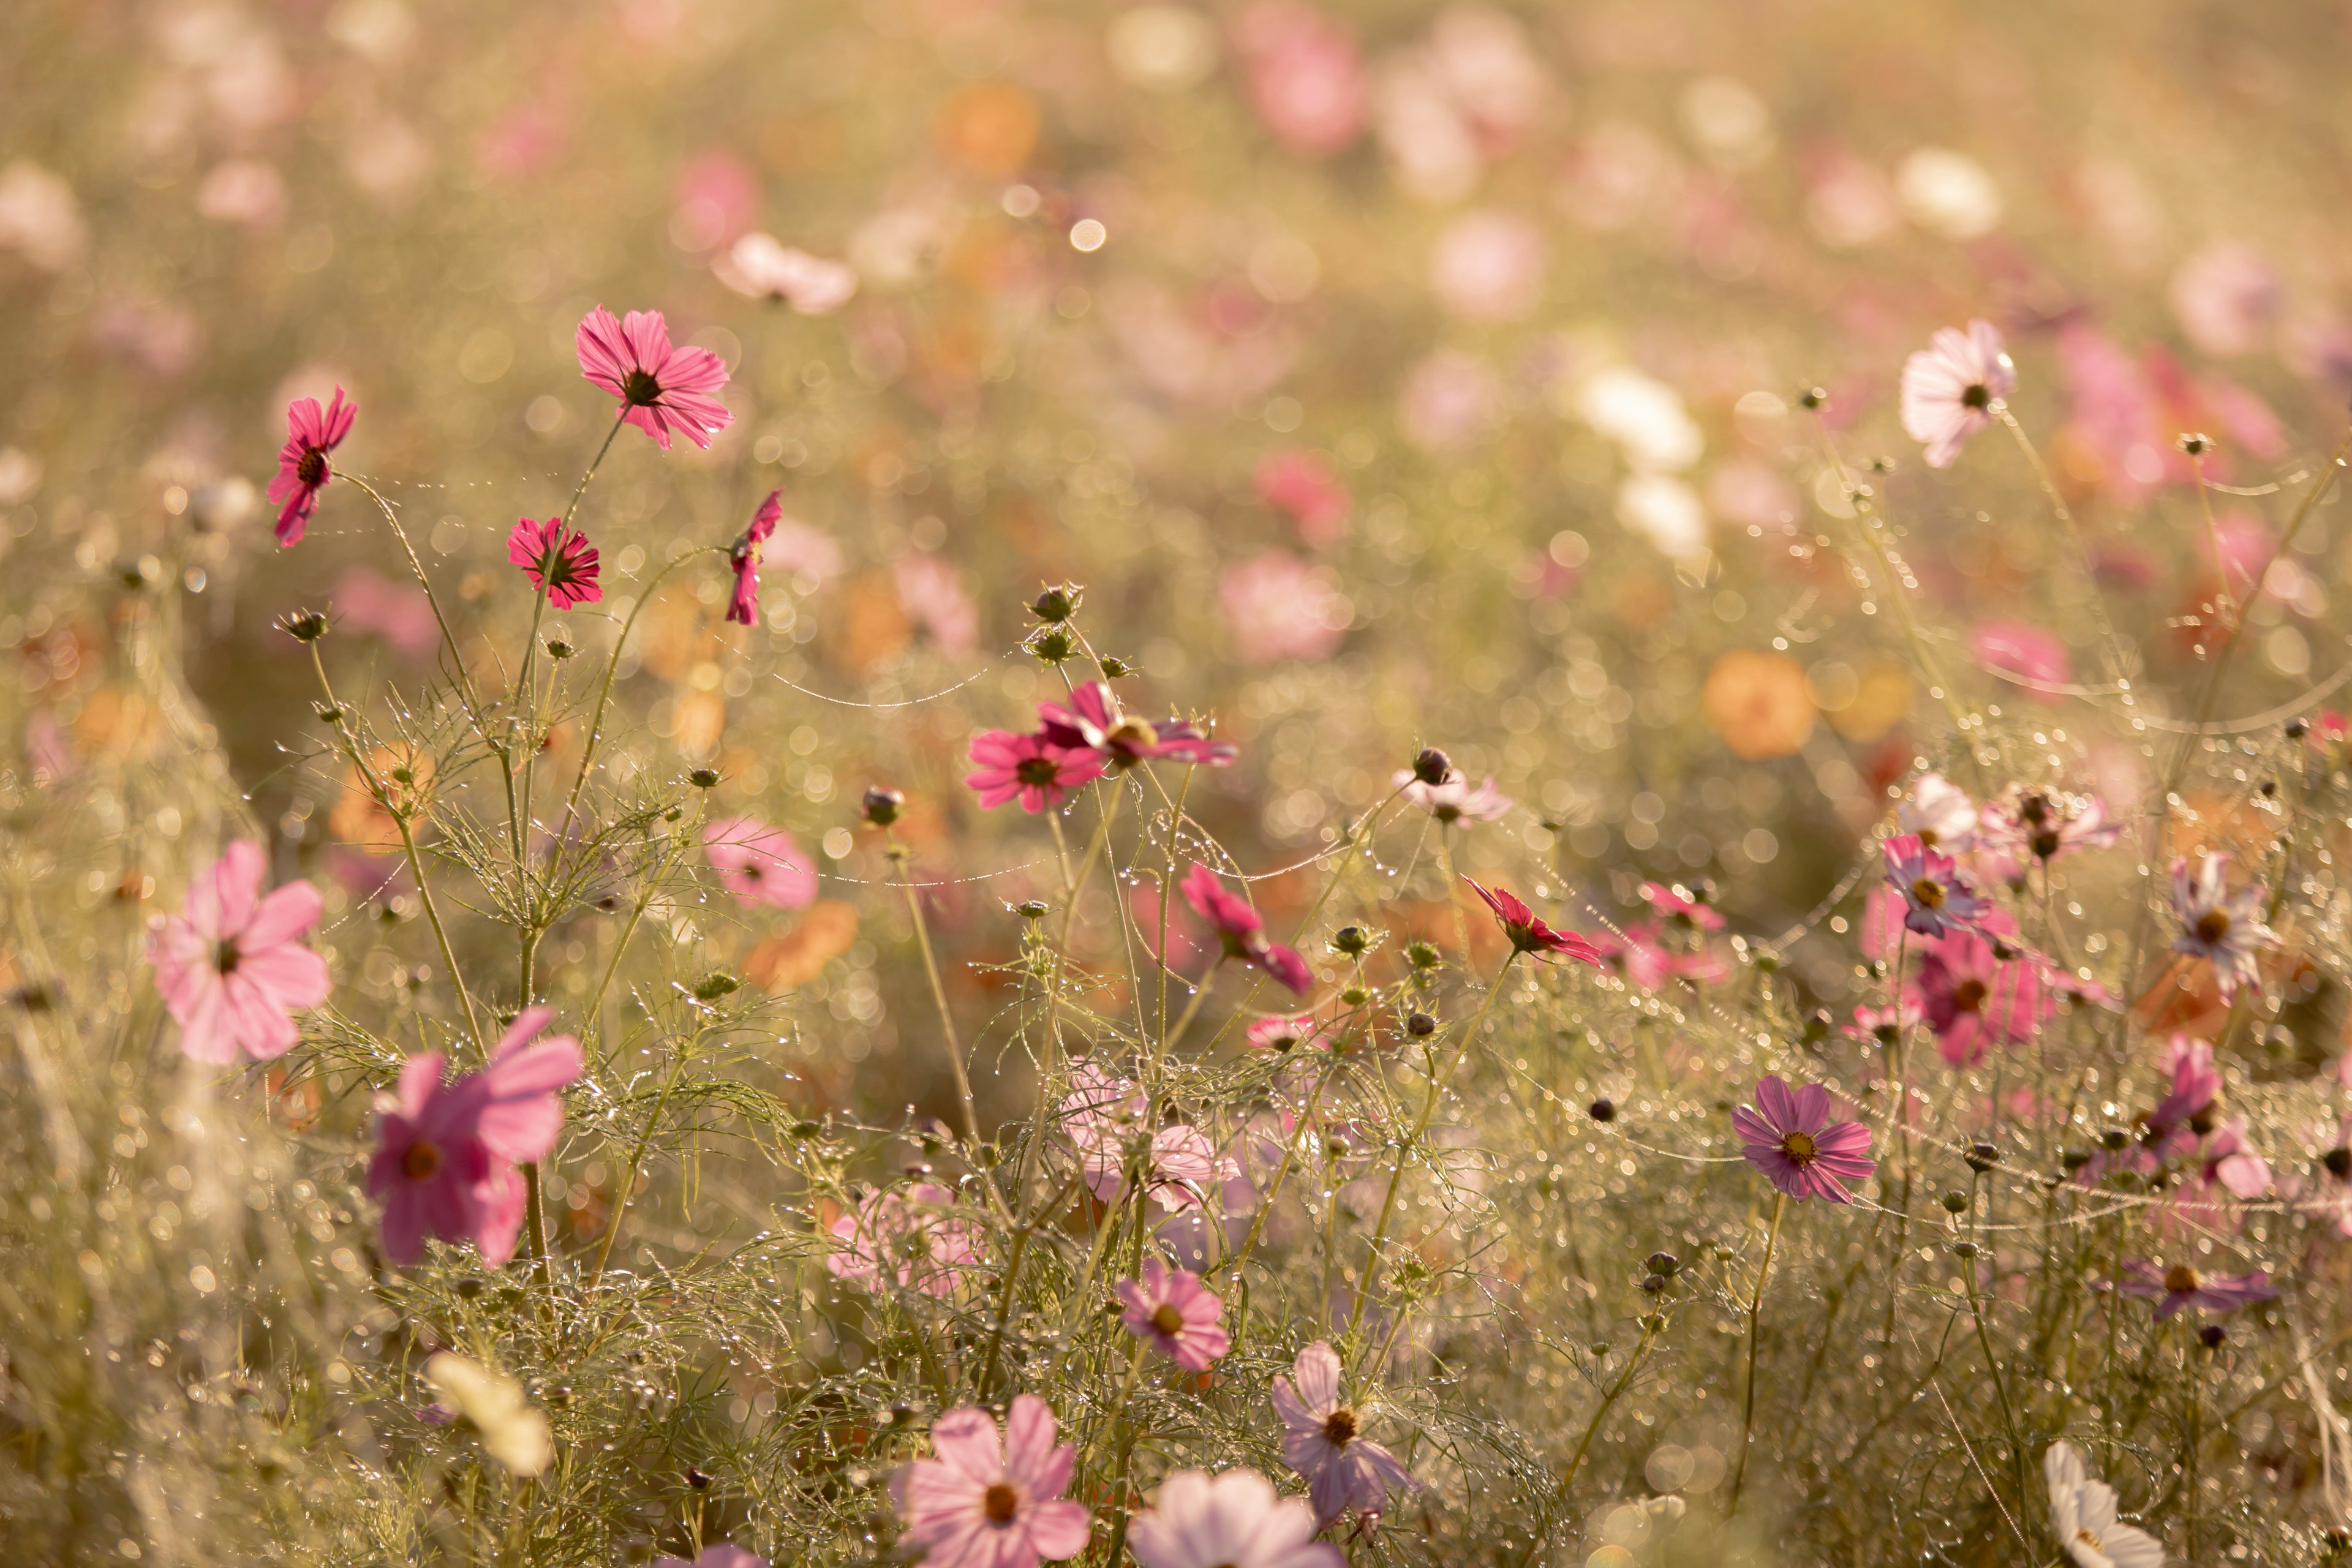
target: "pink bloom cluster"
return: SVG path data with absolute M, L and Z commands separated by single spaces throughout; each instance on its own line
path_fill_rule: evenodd
M 1179 886 L 1188 903 L 1214 931 L 1223 944 L 1223 956 L 1259 969 L 1295 993 L 1303 994 L 1314 986 L 1313 972 L 1295 949 L 1270 942 L 1265 936 L 1263 918 L 1246 901 L 1226 891 L 1213 872 L 1196 864 Z
M 954 1208 L 954 1194 L 935 1183 L 917 1182 L 901 1192 L 888 1189 L 869 1193 L 853 1212 L 835 1218 L 828 1232 L 840 1246 L 826 1259 L 827 1268 L 838 1279 L 866 1285 L 915 1289 L 941 1299 L 952 1294 L 961 1270 L 980 1258 L 979 1229 Z
M 1133 1080 L 1112 1072 L 1096 1061 L 1075 1063 L 1071 1087 L 1060 1103 L 1060 1124 L 1078 1152 L 1083 1177 L 1096 1196 L 1108 1204 L 1125 1188 L 1130 1144 L 1140 1139 L 1149 1100 Z M 1164 1210 L 1207 1208 L 1211 1194 L 1240 1173 L 1235 1162 L 1220 1154 L 1213 1142 L 1196 1126 L 1176 1121 L 1156 1129 L 1139 1152 L 1143 1189 Z
M 1120 773 L 1147 761 L 1164 760 L 1193 764 L 1225 765 L 1236 755 L 1234 746 L 1209 740 L 1197 726 L 1181 720 L 1149 721 L 1126 714 L 1107 684 L 1094 680 L 1076 687 L 1067 704 L 1050 701 L 1039 704 L 1040 729 L 1028 734 L 992 730 L 973 738 L 969 753 L 977 769 L 963 781 L 977 793 L 982 806 L 992 809 L 1015 798 L 1033 815 L 1058 804 L 1077 788 L 1108 773 Z

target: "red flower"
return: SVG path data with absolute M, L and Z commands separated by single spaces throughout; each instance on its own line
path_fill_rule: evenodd
M 621 400 L 623 417 L 652 437 L 664 450 L 669 449 L 672 430 L 707 449 L 713 436 L 731 423 L 733 416 L 714 395 L 730 379 L 725 363 L 710 351 L 696 347 L 672 347 L 664 316 L 658 311 L 632 311 L 619 321 L 600 305 L 586 316 L 576 331 L 575 348 L 583 376 Z
M 522 568 L 535 587 L 542 588 L 553 608 L 563 611 L 579 604 L 599 602 L 603 596 L 598 582 L 599 552 L 588 543 L 583 531 L 565 528 L 559 518 L 539 522 L 527 518 L 520 520 L 509 539 L 509 562 Z
M 1270 942 L 1265 935 L 1263 918 L 1243 900 L 1226 891 L 1208 867 L 1195 865 L 1180 886 L 1191 908 L 1214 928 L 1223 943 L 1225 955 L 1259 969 L 1294 992 L 1303 994 L 1312 988 L 1313 976 L 1305 961 L 1295 950 Z
M 750 626 L 757 621 L 759 574 L 761 549 L 782 518 L 779 491 L 772 491 L 758 510 L 746 531 L 730 548 L 729 560 L 737 579 L 726 616 L 727 620 Z
M 1557 931 L 1533 913 L 1526 904 L 1507 890 L 1497 889 L 1491 891 L 1467 877 L 1464 878 L 1495 915 L 1517 952 L 1562 953 L 1599 967 L 1602 952 L 1594 943 L 1576 932 Z
M 318 503 L 318 496 L 333 475 L 327 455 L 349 434 L 357 408 L 344 401 L 343 388 L 337 385 L 328 406 L 322 411 L 316 398 L 301 398 L 289 404 L 287 414 L 289 435 L 279 455 L 278 471 L 267 489 L 268 499 L 281 505 L 274 531 L 282 548 L 299 542 Z

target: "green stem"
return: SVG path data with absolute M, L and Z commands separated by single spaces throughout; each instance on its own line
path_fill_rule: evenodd
M 1768 1281 L 1779 1232 L 1787 1205 L 1787 1193 L 1778 1191 L 1766 1246 L 1750 1303 L 1742 1428 L 1739 1451 L 1725 1513 L 1727 1521 L 1737 1515 L 1752 1440 L 1753 1420 L 1757 1391 L 1759 1349 L 1760 1335 L 1760 1307 Z

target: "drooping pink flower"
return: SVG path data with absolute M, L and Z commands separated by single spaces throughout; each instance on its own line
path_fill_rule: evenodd
M 767 1561 L 742 1548 L 723 1542 L 707 1545 L 691 1563 L 685 1559 L 666 1555 L 654 1558 L 652 1568 L 770 1568 Z
M 1200 1372 L 1227 1352 L 1231 1339 L 1221 1325 L 1222 1299 L 1206 1289 L 1199 1276 L 1187 1270 L 1171 1268 L 1158 1257 L 1145 1258 L 1141 1279 L 1120 1280 L 1117 1290 L 1125 1306 L 1121 1321 L 1129 1333 L 1152 1344 L 1186 1371 Z
M 722 882 L 743 908 L 771 907 L 786 910 L 803 909 L 817 899 L 819 879 L 812 858 L 803 852 L 788 832 L 748 816 L 713 820 L 703 830 L 707 858 Z
M 1360 1513 L 1375 1516 L 1386 1510 L 1391 1489 L 1406 1492 L 1420 1486 L 1408 1469 L 1385 1447 L 1363 1436 L 1359 1410 L 1341 1402 L 1340 1360 L 1327 1342 L 1318 1340 L 1300 1351 L 1290 1376 L 1277 1375 L 1273 1384 L 1272 1401 L 1285 1426 L 1285 1460 L 1307 1484 L 1318 1527 L 1328 1526 L 1352 1505 Z
M 1039 1560 L 1058 1561 L 1076 1556 L 1088 1545 L 1092 1513 L 1084 1504 L 1064 1499 L 1075 1466 L 1075 1445 L 1055 1446 L 1056 1422 L 1045 1402 L 1025 1393 L 1013 1398 L 1002 1436 L 995 1418 L 977 1406 L 962 1406 L 941 1415 L 931 1428 L 932 1458 L 913 1461 L 893 1477 L 892 1494 L 905 1521 L 901 1544 L 921 1550 L 927 1568 L 1034 1568 Z
M 1261 664 L 1325 658 L 1339 645 L 1353 610 L 1326 572 L 1281 551 L 1265 551 L 1228 565 L 1219 576 L 1219 608 L 1232 636 L 1235 652 L 1247 663 Z
M 543 590 L 550 606 L 559 611 L 602 600 L 599 552 L 579 530 L 567 528 L 559 517 L 538 521 L 524 517 L 510 532 L 508 542 L 510 563 L 520 566 L 535 588 Z
M 969 753 L 977 769 L 962 781 L 976 792 L 982 807 L 992 809 L 1017 797 L 1024 810 L 1034 816 L 1062 801 L 1076 789 L 1101 776 L 1105 770 L 1101 754 L 1088 748 L 1074 749 L 1055 743 L 1043 733 L 1021 734 L 1004 731 L 989 731 L 973 737 Z
M 2260 885 L 2251 883 L 2231 893 L 2226 889 L 2225 875 L 2230 857 L 2219 853 L 2206 855 L 2193 874 L 2187 857 L 2176 858 L 2172 867 L 2174 912 L 2183 929 L 2171 946 L 2174 952 L 2211 962 L 2221 997 L 2227 1002 L 2241 984 L 2260 985 L 2260 952 L 2277 944 L 2277 934 L 2264 921 L 2264 894 Z
M 1442 825 L 1449 826 L 1465 820 L 1495 821 L 1507 814 L 1514 801 L 1500 793 L 1491 776 L 1474 788 L 1458 771 L 1449 771 L 1444 782 L 1433 785 L 1421 781 L 1409 770 L 1400 770 L 1391 780 L 1392 787 L 1399 789 L 1405 801 L 1423 809 Z
M 1101 681 L 1087 681 L 1075 688 L 1067 705 L 1049 701 L 1039 705 L 1042 735 L 1053 744 L 1073 750 L 1086 749 L 1097 752 L 1108 771 L 1119 773 L 1145 760 L 1168 760 L 1197 764 L 1226 765 L 1238 754 L 1232 744 L 1210 741 L 1197 726 L 1181 720 L 1148 721 L 1125 713 L 1108 687 Z
M 299 942 L 320 919 L 323 899 L 309 881 L 291 882 L 263 895 L 267 858 L 257 843 L 238 839 L 192 879 L 182 913 L 151 921 L 146 954 L 166 1009 L 182 1028 L 182 1050 L 195 1060 L 226 1067 L 236 1062 L 242 1052 L 263 1061 L 283 1056 L 299 1038 L 293 1014 L 323 1004 L 331 987 L 326 961 Z
M 313 396 L 291 401 L 287 411 L 289 437 L 279 454 L 278 471 L 267 489 L 268 499 L 280 507 L 274 531 L 281 549 L 299 542 L 317 507 L 320 493 L 333 477 L 329 455 L 348 436 L 355 418 L 357 405 L 345 403 L 342 387 L 337 385 L 325 410 Z
M 1599 967 L 1601 952 L 1591 941 L 1575 932 L 1556 930 L 1533 913 L 1529 907 L 1509 891 L 1499 888 L 1490 890 L 1465 876 L 1464 879 L 1490 909 L 1517 952 L 1531 953 L 1541 959 L 1551 953 L 1559 953 Z
M 890 1188 L 867 1193 L 854 1211 L 838 1216 L 827 1229 L 838 1245 L 826 1259 L 827 1269 L 836 1278 L 870 1286 L 885 1282 L 898 1289 L 914 1289 L 941 1299 L 952 1294 L 962 1270 L 980 1258 L 979 1231 L 954 1207 L 954 1194 L 936 1184 L 919 1181 L 901 1192 Z
M 580 1078 L 584 1063 L 576 1039 L 561 1036 L 532 1043 L 553 1015 L 547 1007 L 530 1007 L 519 1014 L 481 1070 L 444 1082 L 444 1058 L 437 1051 L 412 1057 L 403 1068 L 396 1094 L 383 1106 L 366 1190 L 382 1203 L 383 1251 L 396 1264 L 414 1263 L 427 1234 L 453 1242 L 475 1240 L 486 1265 L 502 1266 L 513 1254 L 529 1193 L 516 1163 L 535 1162 L 550 1152 L 561 1132 L 564 1110 L 556 1091 Z
M 1226 891 L 1213 872 L 1204 866 L 1195 865 L 1179 887 L 1195 913 L 1211 925 L 1222 942 L 1225 956 L 1258 969 L 1301 995 L 1313 987 L 1313 974 L 1304 960 L 1294 949 L 1269 942 L 1265 933 L 1263 918 L 1244 900 Z
M 1946 327 L 1933 333 L 1928 349 L 1916 352 L 1907 358 L 1901 381 L 1901 418 L 1906 433 L 1925 445 L 1924 459 L 1931 468 L 1950 467 L 1967 440 L 1993 423 L 1990 407 L 2014 391 L 2015 374 L 2000 333 L 1988 322 L 1973 320 L 1965 331 Z
M 2154 1316 L 2159 1321 L 2188 1307 L 2207 1313 L 2229 1312 L 2245 1305 L 2278 1295 L 2263 1269 L 2234 1276 L 2208 1274 L 2183 1263 L 2168 1267 L 2159 1262 L 2126 1260 L 2118 1288 L 2124 1295 L 2158 1300 Z
M 585 317 L 575 333 L 575 347 L 583 377 L 620 399 L 622 416 L 668 450 L 673 431 L 707 448 L 714 436 L 730 425 L 733 416 L 714 395 L 730 379 L 726 364 L 711 351 L 693 346 L 674 347 L 661 311 L 632 311 L 618 321 L 600 304 Z
M 1981 1060 L 1990 1044 L 2021 1044 L 2034 1037 L 2042 1021 L 2055 1010 L 2045 988 L 2042 960 L 2011 948 L 2008 958 L 1983 934 L 1962 929 L 1924 944 L 1916 994 L 1943 1059 L 1953 1067 L 1972 1066 Z
M 1251 102 L 1262 121 L 1279 141 L 1311 156 L 1326 156 L 1353 142 L 1368 122 L 1370 108 L 1370 85 L 1353 37 L 1344 26 L 1323 12 L 1292 0 L 1261 0 L 1242 14 L 1234 29 L 1236 50 L 1246 68 Z
M 2071 681 L 2073 666 L 2064 643 L 2042 628 L 2007 620 L 1980 623 L 1969 634 L 1973 656 L 1979 667 L 2012 675 L 2028 689 L 2049 695 Z
M 1868 1178 L 1876 1167 L 1868 1154 L 1871 1141 L 1868 1128 L 1857 1121 L 1831 1121 L 1832 1100 L 1827 1089 L 1811 1083 L 1793 1090 L 1780 1078 L 1768 1075 L 1758 1082 L 1756 1108 L 1742 1106 L 1733 1111 L 1734 1125 L 1745 1143 L 1745 1158 L 1780 1190 L 1801 1201 L 1815 1195 L 1841 1205 L 1853 1201 L 1844 1184 Z
M 1886 883 L 1906 901 L 1903 923 L 1910 931 L 1935 937 L 1976 924 L 1991 906 L 1990 900 L 1977 894 L 1959 878 L 1952 858 L 1927 847 L 1916 835 L 1892 836 L 1883 846 Z
M 1311 449 L 1290 447 L 1273 450 L 1259 460 L 1253 479 L 1261 502 L 1290 517 L 1302 540 L 1310 544 L 1329 544 L 1346 532 L 1353 500 L 1326 458 Z
M 729 621 L 749 626 L 756 624 L 758 611 L 759 571 L 763 548 L 782 516 L 779 490 L 772 490 L 757 510 L 743 534 L 730 547 L 728 559 L 736 577 L 726 617 Z
M 822 259 L 800 249 L 784 246 L 770 234 L 754 232 L 742 235 L 713 262 L 713 273 L 723 285 L 751 299 L 781 300 L 800 315 L 821 316 L 835 312 L 856 293 L 860 280 L 857 271 L 846 263 Z
M 1278 1498 L 1270 1481 L 1255 1470 L 1236 1468 L 1214 1475 L 1193 1469 L 1177 1471 L 1160 1484 L 1151 1507 L 1134 1519 L 1128 1540 L 1141 1568 L 1345 1568 L 1347 1559 L 1337 1546 L 1313 1539 L 1322 1526 L 1311 1506 L 1297 1498 Z

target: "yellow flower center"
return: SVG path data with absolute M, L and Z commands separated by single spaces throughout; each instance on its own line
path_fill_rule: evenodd
M 1780 1145 L 1785 1155 L 1800 1165 L 1811 1163 L 1816 1155 L 1816 1143 L 1809 1134 L 1800 1131 L 1791 1131 L 1784 1134 Z
M 1174 1335 L 1182 1330 L 1185 1321 L 1180 1310 L 1171 1303 L 1162 1302 L 1155 1308 L 1150 1316 L 1150 1323 L 1155 1331 L 1163 1335 Z
M 1915 879 L 1910 888 L 1911 900 L 1922 908 L 1932 910 L 1940 908 L 1946 900 L 1946 889 L 1941 882 L 1932 878 L 1924 877 Z
M 1358 1429 L 1355 1413 L 1349 1408 L 1342 1406 L 1334 1410 L 1326 1419 L 1322 1434 L 1328 1441 L 1338 1447 L 1343 1447 L 1355 1438 Z
M 2194 1268 L 2185 1265 L 2179 1265 L 2168 1268 L 2164 1277 L 2164 1286 L 2168 1292 L 2180 1293 L 2196 1290 L 2201 1285 L 2201 1277 Z

